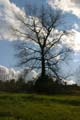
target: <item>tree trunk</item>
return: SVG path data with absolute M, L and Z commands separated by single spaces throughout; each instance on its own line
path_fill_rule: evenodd
M 46 74 L 45 65 L 45 58 L 44 53 L 44 49 L 42 49 L 41 58 L 41 77 L 44 78 Z

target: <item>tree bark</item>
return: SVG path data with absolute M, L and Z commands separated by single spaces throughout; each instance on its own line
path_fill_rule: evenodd
M 45 63 L 45 58 L 44 53 L 44 49 L 42 49 L 41 56 L 41 67 L 42 65 L 41 70 L 41 77 L 44 78 L 46 74 Z

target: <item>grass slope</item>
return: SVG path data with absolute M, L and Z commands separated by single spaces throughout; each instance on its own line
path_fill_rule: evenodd
M 80 120 L 80 96 L 74 96 L 62 95 L 46 96 L 42 95 L 28 94 L 12 94 L 4 93 L 0 93 L 0 120 Z

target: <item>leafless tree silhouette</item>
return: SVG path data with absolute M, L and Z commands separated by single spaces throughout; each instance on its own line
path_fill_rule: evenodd
M 50 73 L 53 73 L 53 76 L 57 78 L 59 81 L 60 77 L 60 76 L 58 72 L 58 67 L 60 63 L 60 62 L 64 61 L 65 57 L 66 57 L 68 52 L 69 52 L 69 48 L 65 47 L 62 45 L 62 41 L 63 37 L 67 35 L 68 33 L 65 31 L 58 31 L 57 29 L 58 27 L 61 23 L 60 19 L 61 15 L 59 11 L 55 12 L 53 12 L 49 7 L 49 9 L 42 6 L 40 13 L 37 14 L 37 8 L 35 11 L 36 15 L 29 15 L 26 11 L 26 15 L 24 15 L 24 17 L 18 14 L 14 13 L 15 16 L 17 20 L 20 24 L 20 26 L 19 27 L 11 26 L 12 31 L 18 36 L 16 37 L 20 37 L 24 40 L 20 41 L 18 41 L 16 45 L 16 55 L 18 59 L 18 66 L 23 66 L 28 67 L 32 69 L 36 69 L 41 70 L 41 77 L 44 78 L 44 76 L 45 76 Z

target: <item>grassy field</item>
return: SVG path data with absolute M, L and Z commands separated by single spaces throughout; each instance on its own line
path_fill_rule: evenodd
M 80 96 L 60 95 L 48 96 L 32 94 L 16 94 L 0 93 L 0 120 L 80 120 Z

